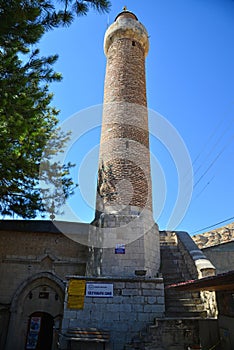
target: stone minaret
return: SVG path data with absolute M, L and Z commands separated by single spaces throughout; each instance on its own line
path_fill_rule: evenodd
M 125 10 L 116 17 L 114 23 L 107 29 L 104 40 L 104 50 L 107 58 L 102 125 L 99 162 L 95 227 L 90 234 L 90 245 L 97 248 L 91 248 L 91 256 L 87 272 L 89 274 L 109 276 L 118 275 L 123 276 L 144 275 L 153 277 L 157 274 L 160 260 L 158 230 L 152 215 L 152 192 L 150 166 L 149 139 L 145 73 L 145 58 L 148 52 L 149 44 L 147 31 L 134 14 Z

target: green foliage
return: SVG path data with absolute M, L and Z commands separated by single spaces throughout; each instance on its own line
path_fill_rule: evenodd
M 53 96 L 49 91 L 48 83 L 61 80 L 61 75 L 53 71 L 53 65 L 57 59 L 57 55 L 52 55 L 48 57 L 41 57 L 39 51 L 35 46 L 45 32 L 52 28 L 71 23 L 75 14 L 86 14 L 90 6 L 100 12 L 108 9 L 110 1 L 76 1 L 64 0 L 60 1 L 61 8 L 55 6 L 57 1 L 47 0 L 0 0 L 0 135 L 1 142 L 0 155 L 0 214 L 5 215 L 12 215 L 16 214 L 24 218 L 33 218 L 40 212 L 50 211 L 50 207 L 58 213 L 60 205 L 73 193 L 75 186 L 70 176 L 71 164 L 50 163 L 51 157 L 61 152 L 69 136 L 61 132 L 58 128 L 58 110 L 50 105 Z M 41 189 L 39 185 L 40 178 L 44 181 L 45 186 Z M 41 200 L 44 196 L 46 201 Z
M 59 152 L 68 137 L 57 130 L 57 119 L 58 111 L 54 108 L 50 106 L 52 95 L 48 89 L 48 85 L 41 82 L 61 81 L 61 76 L 52 70 L 51 65 L 58 58 L 54 56 L 38 58 L 38 50 L 34 51 L 27 62 L 23 64 L 15 53 L 15 49 L 8 49 L 0 54 L 0 133 L 1 137 L 0 160 L 0 212 L 4 215 L 11 215 L 14 213 L 26 218 L 35 217 L 38 211 L 44 212 L 45 208 L 39 187 L 39 171 L 43 155 L 45 154 L 46 145 L 50 139 L 50 154 Z M 74 186 L 69 176 L 69 169 L 70 165 L 64 166 L 58 164 L 53 169 L 53 176 L 61 179 L 63 186 L 59 188 L 64 191 L 66 199 L 71 192 Z M 51 173 L 47 172 L 47 178 L 52 179 Z

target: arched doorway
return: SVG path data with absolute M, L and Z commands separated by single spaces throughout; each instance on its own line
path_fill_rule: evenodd
M 52 346 L 53 338 L 53 332 L 54 320 L 53 316 L 48 313 L 44 312 L 34 312 L 30 317 L 29 319 L 28 326 L 27 338 L 26 339 L 25 350 L 51 350 Z
M 11 314 L 6 345 L 5 350 L 53 350 L 57 350 L 57 333 L 61 327 L 63 311 L 64 293 L 64 284 L 59 278 L 52 274 L 46 272 L 35 275 L 20 286 L 14 296 L 11 307 Z M 36 335 L 31 331 L 30 342 L 28 342 L 28 338 L 32 317 L 35 317 L 33 327 L 40 327 L 40 334 Z M 50 338 L 52 333 L 52 345 L 48 338 Z M 41 317 L 41 320 L 36 321 L 36 317 Z M 33 342 L 33 337 L 39 340 Z M 30 348 L 29 343 L 32 344 Z

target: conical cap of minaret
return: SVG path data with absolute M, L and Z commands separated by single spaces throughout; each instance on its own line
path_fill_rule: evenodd
M 139 43 L 144 51 L 145 58 L 147 56 L 149 49 L 149 45 L 148 34 L 146 29 L 143 24 L 140 23 L 137 18 L 136 15 L 129 11 L 124 10 L 120 13 L 117 16 L 114 23 L 110 25 L 105 34 L 104 41 L 104 51 L 107 56 L 109 48 L 115 39 L 128 38 L 132 39 Z

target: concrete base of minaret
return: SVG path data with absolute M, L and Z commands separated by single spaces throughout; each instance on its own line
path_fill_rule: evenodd
M 159 233 L 157 224 L 153 220 L 152 212 L 145 209 L 143 210 L 133 206 L 128 207 L 118 208 L 115 213 L 112 209 L 111 213 L 106 212 L 101 214 L 98 220 L 95 221 L 93 226 L 90 226 L 89 239 L 89 260 L 87 264 L 86 276 L 127 277 L 142 276 L 154 278 L 157 277 L 160 265 L 160 252 Z

